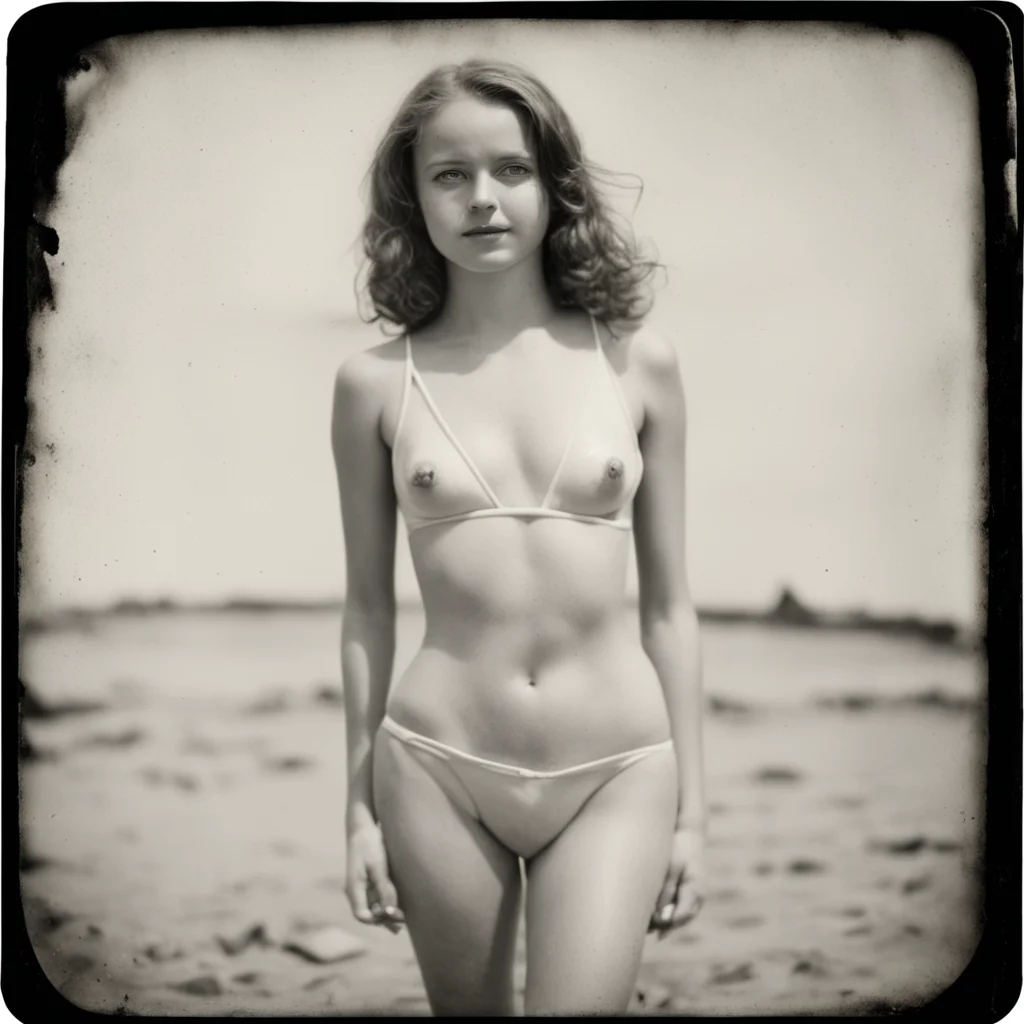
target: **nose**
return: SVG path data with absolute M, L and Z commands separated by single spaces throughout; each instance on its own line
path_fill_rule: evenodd
M 493 210 L 498 206 L 494 193 L 493 184 L 489 175 L 481 174 L 476 177 L 470 202 L 470 207 L 472 211 Z

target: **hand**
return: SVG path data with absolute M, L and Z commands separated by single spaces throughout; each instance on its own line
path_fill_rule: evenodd
M 400 932 L 404 917 L 398 906 L 397 895 L 389 876 L 385 848 L 379 826 L 374 824 L 363 826 L 349 836 L 348 842 L 345 891 L 355 917 L 364 924 L 379 925 L 385 927 L 394 934 Z
M 704 901 L 704 831 L 693 829 L 680 829 L 673 835 L 670 862 L 665 882 L 659 895 L 649 929 L 658 932 L 660 940 L 671 930 L 687 923 L 697 915 Z

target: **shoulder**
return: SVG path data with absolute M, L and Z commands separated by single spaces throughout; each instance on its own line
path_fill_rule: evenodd
M 648 324 L 643 323 L 637 326 L 613 329 L 606 326 L 602 330 L 606 355 L 619 374 L 630 378 L 645 391 L 649 388 L 662 391 L 665 387 L 678 388 L 680 383 L 680 367 L 676 347 L 671 340 Z
M 336 370 L 334 384 L 335 399 L 349 403 L 355 403 L 363 407 L 382 402 L 393 388 L 395 379 L 401 375 L 405 354 L 405 339 L 401 338 L 386 341 L 367 349 L 358 351 L 345 358 Z
M 676 348 L 672 342 L 661 333 L 649 325 L 643 324 L 621 336 L 621 342 L 628 353 L 629 364 L 641 377 L 655 381 L 663 380 L 666 375 L 678 374 L 679 364 Z
M 336 442 L 343 436 L 351 436 L 353 432 L 362 433 L 368 430 L 379 433 L 386 418 L 386 413 L 399 400 L 404 372 L 405 337 L 386 341 L 367 349 L 355 352 L 344 359 L 335 372 L 333 398 L 332 431 Z
M 619 333 L 610 344 L 612 348 L 621 346 L 621 360 L 632 387 L 642 406 L 644 421 L 685 421 L 685 399 L 677 349 L 673 341 L 646 323 Z

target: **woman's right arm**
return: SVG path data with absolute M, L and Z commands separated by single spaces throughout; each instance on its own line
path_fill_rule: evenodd
M 347 577 L 341 641 L 341 660 L 346 718 L 348 781 L 346 820 L 350 859 L 359 837 L 378 833 L 373 801 L 372 758 L 374 737 L 384 714 L 395 649 L 395 608 L 394 575 L 396 507 L 391 475 L 389 451 L 381 436 L 381 413 L 383 408 L 382 365 L 373 354 L 362 352 L 347 359 L 336 374 L 331 430 L 341 506 Z M 373 918 L 359 912 L 367 906 L 362 885 L 352 897 L 357 916 L 366 921 Z M 371 883 L 374 874 L 383 873 L 380 882 L 390 888 L 384 865 L 370 865 Z M 392 893 L 380 892 L 381 901 L 394 903 Z

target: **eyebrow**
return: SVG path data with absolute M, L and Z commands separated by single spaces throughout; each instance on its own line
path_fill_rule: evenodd
M 425 169 L 431 169 L 437 166 L 444 165 L 448 166 L 455 165 L 463 165 L 469 162 L 469 161 L 455 157 L 448 157 L 442 156 L 431 161 L 425 165 Z M 530 154 L 523 152 L 510 153 L 500 154 L 494 158 L 494 162 L 501 162 L 513 160 L 530 162 L 534 162 L 535 158 Z

